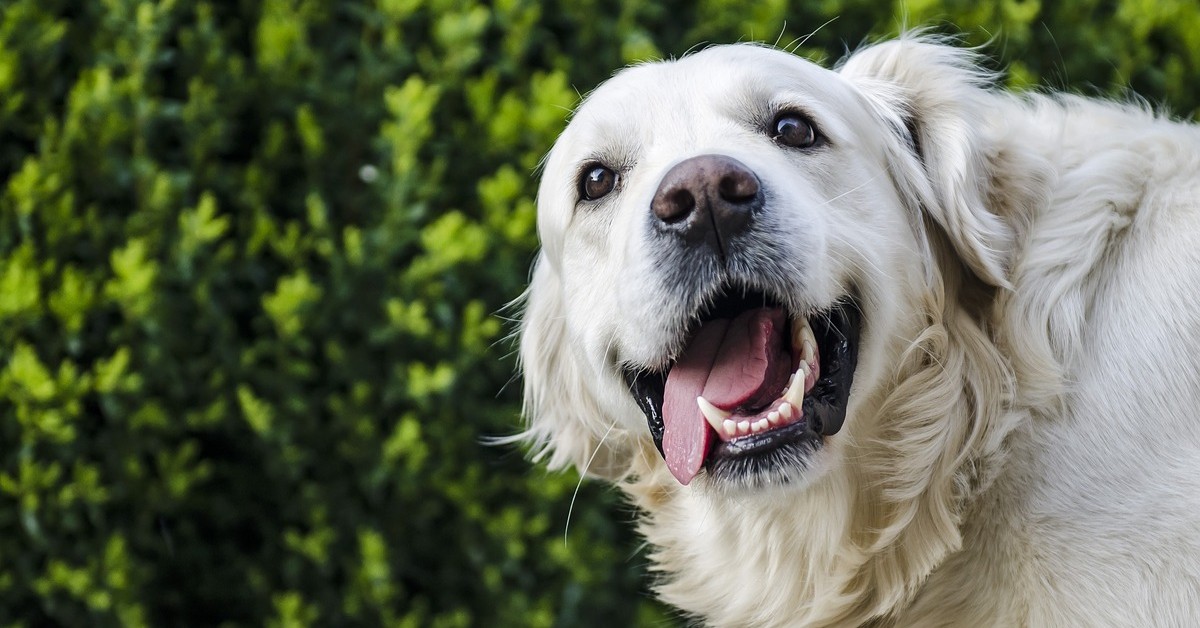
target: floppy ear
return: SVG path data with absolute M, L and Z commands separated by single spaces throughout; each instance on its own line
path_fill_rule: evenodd
M 517 439 L 530 444 L 535 462 L 548 458 L 548 466 L 554 470 L 573 464 L 581 473 L 614 480 L 626 472 L 630 456 L 618 451 L 617 443 L 626 441 L 628 435 L 603 413 L 586 383 L 580 361 L 573 353 L 576 349 L 567 333 L 561 283 L 555 270 L 540 255 L 535 264 L 531 283 L 524 296 L 525 309 L 520 326 L 520 360 L 524 377 L 524 413 L 528 428 Z
M 868 103 L 902 139 L 893 149 L 909 154 L 894 155 L 891 164 L 897 185 L 945 232 L 959 257 L 981 279 L 990 285 L 1007 287 L 1013 230 L 991 207 L 994 152 L 983 132 L 998 95 L 987 89 L 994 77 L 978 65 L 976 53 L 925 37 L 910 36 L 864 48 L 846 59 L 839 71 L 868 99 Z

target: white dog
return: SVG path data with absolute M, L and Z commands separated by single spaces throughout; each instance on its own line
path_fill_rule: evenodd
M 1137 107 L 1061 95 L 1014 95 L 993 89 L 972 53 L 917 35 L 859 50 L 832 71 L 766 46 L 719 46 L 676 60 L 624 69 L 587 98 L 548 156 L 539 195 L 538 229 L 544 246 L 533 274 L 520 338 L 529 426 L 525 435 L 555 468 L 568 464 L 616 482 L 642 511 L 641 529 L 652 546 L 660 597 L 711 626 L 1200 626 L 1200 132 Z

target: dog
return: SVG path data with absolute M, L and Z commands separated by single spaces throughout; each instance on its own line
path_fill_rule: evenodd
M 657 595 L 702 624 L 718 626 L 1182 626 L 1200 620 L 1200 132 L 1136 102 L 1116 103 L 1060 93 L 1007 93 L 981 64 L 979 53 L 927 35 L 911 34 L 860 48 L 830 69 L 768 46 L 735 44 L 623 69 L 586 97 L 545 159 L 537 200 L 541 250 L 534 264 L 519 331 L 528 440 L 536 459 L 612 481 L 635 503 L 651 551 Z

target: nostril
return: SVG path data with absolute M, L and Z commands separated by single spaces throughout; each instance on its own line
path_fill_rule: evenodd
M 654 228 L 680 236 L 688 246 L 703 244 L 715 249 L 723 258 L 727 244 L 747 229 L 764 203 L 763 184 L 750 168 L 731 157 L 716 154 L 692 157 L 676 164 L 665 173 L 650 203 L 650 207 Z
M 721 178 L 718 184 L 718 190 L 722 199 L 730 202 L 741 203 L 753 200 L 759 192 L 759 183 L 757 178 L 750 172 L 739 168 L 726 173 Z
M 692 212 L 696 203 L 694 195 L 687 188 L 679 188 L 659 195 L 652 201 L 652 210 L 659 219 L 665 223 L 673 223 L 683 220 Z

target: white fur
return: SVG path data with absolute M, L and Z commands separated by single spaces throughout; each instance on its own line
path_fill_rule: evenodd
M 548 157 L 539 198 L 539 231 L 544 247 L 533 274 L 521 334 L 529 439 L 555 468 L 570 464 L 615 481 L 641 510 L 663 600 L 714 626 L 1184 626 L 1200 619 L 1200 133 L 1138 107 L 1059 95 L 1016 96 L 993 89 L 971 52 L 919 36 L 863 48 L 832 71 L 776 50 L 746 45 L 715 47 L 676 61 L 627 68 L 589 96 Z M 768 201 L 772 233 L 760 244 L 778 274 L 765 279 L 804 305 L 823 305 L 857 285 L 866 323 L 847 422 L 819 451 L 799 481 L 749 491 L 713 486 L 704 475 L 683 487 L 668 473 L 618 370 L 621 365 L 661 366 L 679 351 L 681 326 L 700 300 L 673 297 L 642 233 L 650 200 L 665 171 L 687 157 L 716 151 L 748 164 L 775 194 Z M 799 155 L 776 145 L 750 121 L 750 112 L 802 106 L 832 140 L 828 150 Z M 619 188 L 596 205 L 577 206 L 575 187 L 580 165 L 594 158 L 621 167 Z

